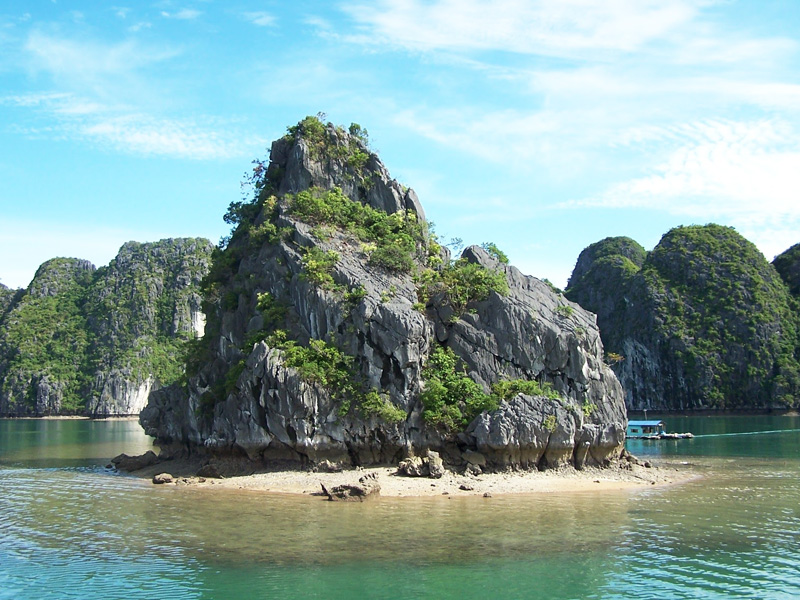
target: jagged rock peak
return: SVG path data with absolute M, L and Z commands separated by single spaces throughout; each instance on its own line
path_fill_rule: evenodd
M 289 133 L 272 144 L 266 177 L 278 183 L 276 191 L 279 195 L 291 194 L 314 187 L 325 189 L 339 188 L 349 198 L 390 214 L 402 210 L 411 210 L 424 220 L 425 216 L 416 194 L 412 189 L 403 186 L 391 178 L 386 168 L 375 153 L 370 150 L 366 131 L 354 123 L 347 131 L 330 123 L 324 125 L 317 117 L 307 117 L 296 126 L 289 128 Z
M 139 419 L 148 434 L 156 437 L 165 452 L 243 452 L 256 461 L 289 460 L 308 465 L 323 462 L 359 464 L 386 463 L 433 450 L 451 464 L 464 464 L 462 452 L 482 452 L 490 467 L 602 464 L 620 453 L 626 421 L 621 386 L 605 363 L 594 317 L 541 282 L 504 263 L 503 253 L 472 246 L 455 262 L 430 233 L 415 195 L 392 180 L 377 156 L 368 152 L 360 127 L 343 130 L 308 117 L 272 145 L 270 164 L 256 163 L 254 202 L 231 204 L 225 219 L 235 227 L 224 249 L 216 255 L 205 285 L 208 322 L 203 342 L 190 361 L 188 382 L 153 392 Z M 509 426 L 519 435 L 502 436 Z
M 96 269 L 90 261 L 76 258 L 55 258 L 47 261 L 38 268 L 28 288 L 28 294 L 34 297 L 56 296 L 64 292 L 67 287 L 87 285 Z
M 578 283 L 594 266 L 600 260 L 606 258 L 626 258 L 637 268 L 641 267 L 647 255 L 646 250 L 634 240 L 628 237 L 619 236 L 617 237 L 609 237 L 594 243 L 585 248 L 580 254 L 567 285 L 567 289 L 574 288 Z

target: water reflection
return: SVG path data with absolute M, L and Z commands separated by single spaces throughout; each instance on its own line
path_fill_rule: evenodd
M 129 477 L 112 476 L 101 467 L 109 457 L 138 444 L 147 450 L 149 441 L 134 422 L 0 422 L 0 598 L 151 598 L 166 595 L 178 598 L 352 598 L 359 595 L 374 598 L 509 598 L 790 597 L 800 588 L 800 461 L 796 460 L 800 432 L 731 437 L 710 437 L 740 427 L 738 422 L 692 441 L 710 445 L 686 446 L 684 441 L 657 443 L 662 456 L 682 456 L 709 476 L 677 487 L 589 494 L 458 498 L 386 499 L 364 504 L 327 503 L 316 497 L 278 496 L 243 490 L 161 487 Z M 759 444 L 719 445 L 721 440 L 760 438 Z M 764 429 L 778 429 L 765 420 Z
M 120 453 L 139 454 L 153 448 L 153 439 L 145 435 L 137 420 L 120 420 L 98 421 L 83 419 L 20 419 L 0 419 L 0 465 L 10 465 L 45 468 L 75 467 L 106 464 L 110 458 Z
M 767 415 L 713 416 L 693 417 L 654 415 L 654 419 L 664 419 L 668 431 L 682 432 L 691 431 L 696 437 L 692 439 L 672 440 L 627 440 L 626 447 L 632 453 L 638 456 L 659 456 L 670 457 L 683 456 L 754 457 L 792 459 L 800 459 L 800 417 Z

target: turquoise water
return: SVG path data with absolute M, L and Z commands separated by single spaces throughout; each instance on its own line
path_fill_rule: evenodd
M 694 440 L 641 443 L 632 450 L 662 464 L 689 462 L 706 477 L 675 487 L 612 492 L 481 498 L 384 499 L 366 504 L 332 504 L 315 497 L 285 497 L 229 489 L 160 487 L 104 469 L 109 457 L 121 452 L 142 453 L 151 444 L 135 422 L 43 421 L 0 421 L 0 598 L 460 598 L 797 598 L 800 588 L 800 419 L 787 417 L 695 418 L 680 422 L 667 417 L 668 429 L 699 434 Z

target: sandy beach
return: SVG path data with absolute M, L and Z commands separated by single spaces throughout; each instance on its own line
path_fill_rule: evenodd
M 672 485 L 698 478 L 699 474 L 689 466 L 681 463 L 666 463 L 649 468 L 642 465 L 623 461 L 608 468 L 587 468 L 581 471 L 570 468 L 542 471 L 512 471 L 497 473 L 484 473 L 476 476 L 448 471 L 440 478 L 400 476 L 395 467 L 385 466 L 351 469 L 336 473 L 293 470 L 280 470 L 237 475 L 220 478 L 196 477 L 197 464 L 189 461 L 171 460 L 135 472 L 138 476 L 150 478 L 159 473 L 170 473 L 176 480 L 168 485 L 192 485 L 222 489 L 259 491 L 274 494 L 321 495 L 323 485 L 329 489 L 341 484 L 355 484 L 362 475 L 376 473 L 381 489 L 381 497 L 490 496 L 513 494 L 565 493 L 588 493 Z

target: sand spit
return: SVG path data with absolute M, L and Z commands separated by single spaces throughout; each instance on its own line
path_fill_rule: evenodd
M 699 472 L 686 462 L 664 462 L 651 467 L 624 461 L 607 468 L 587 468 L 580 471 L 570 468 L 542 471 L 511 471 L 496 473 L 483 473 L 477 476 L 447 471 L 441 478 L 401 476 L 397 474 L 397 468 L 388 466 L 348 469 L 338 472 L 307 471 L 287 469 L 247 473 L 255 466 L 239 461 L 214 460 L 214 470 L 229 475 L 220 477 L 197 476 L 203 464 L 197 460 L 172 459 L 135 471 L 134 475 L 150 479 L 161 473 L 168 473 L 173 477 L 168 485 L 189 485 L 221 489 L 254 491 L 275 494 L 322 495 L 322 487 L 330 489 L 340 485 L 357 483 L 360 477 L 370 473 L 376 473 L 381 497 L 482 496 L 488 497 L 511 494 L 570 493 L 644 489 L 681 483 L 700 477 Z

